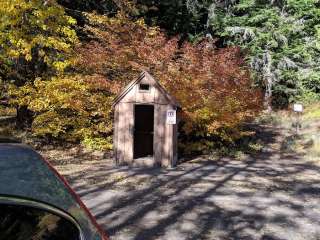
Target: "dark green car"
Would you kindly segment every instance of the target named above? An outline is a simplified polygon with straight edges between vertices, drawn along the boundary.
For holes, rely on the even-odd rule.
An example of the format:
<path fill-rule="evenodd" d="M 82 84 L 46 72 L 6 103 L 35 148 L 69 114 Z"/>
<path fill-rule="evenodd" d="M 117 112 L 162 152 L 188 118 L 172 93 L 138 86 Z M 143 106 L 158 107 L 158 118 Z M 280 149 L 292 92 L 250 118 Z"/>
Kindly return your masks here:
<path fill-rule="evenodd" d="M 21 144 L 14 144 L 0 143 L 0 240 L 107 240 L 107 238 L 83 203 L 67 183 L 48 162 L 45 161 L 40 155 L 30 148 Z"/>

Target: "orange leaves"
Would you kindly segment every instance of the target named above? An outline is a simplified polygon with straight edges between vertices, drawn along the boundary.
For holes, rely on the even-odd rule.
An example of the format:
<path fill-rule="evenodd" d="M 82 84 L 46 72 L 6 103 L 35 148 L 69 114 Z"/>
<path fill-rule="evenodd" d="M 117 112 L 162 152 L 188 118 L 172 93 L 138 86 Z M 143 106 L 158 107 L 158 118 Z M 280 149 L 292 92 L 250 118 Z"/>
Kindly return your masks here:
<path fill-rule="evenodd" d="M 89 16 L 91 21 L 87 29 L 92 35 L 92 41 L 82 46 L 78 51 L 80 55 L 80 65 L 83 71 L 93 76 L 92 79 L 102 88 L 107 89 L 114 95 L 130 81 L 136 77 L 141 70 L 149 70 L 162 84 L 182 105 L 182 118 L 184 122 L 184 131 L 189 134 L 194 134 L 203 136 L 220 135 L 219 137 L 227 139 L 232 137 L 224 130 L 229 128 L 235 130 L 240 123 L 253 116 L 260 110 L 261 102 L 260 92 L 252 87 L 249 73 L 239 48 L 233 47 L 222 49 L 216 49 L 214 40 L 204 40 L 196 44 L 186 42 L 179 45 L 179 37 L 168 39 L 159 29 L 146 26 L 143 21 L 132 21 L 123 14 L 119 14 L 116 18 Z"/>
<path fill-rule="evenodd" d="M 244 65 L 244 61 L 238 48 L 228 48 L 220 50 L 215 49 L 212 41 L 205 40 L 195 46 L 189 43 L 184 44 L 179 50 L 179 56 L 170 62 L 170 67 L 176 71 L 169 71 L 165 77 L 163 77 L 165 73 L 158 72 L 154 73 L 172 94 L 174 94 L 182 106 L 185 113 L 185 118 L 188 122 L 185 126 L 185 131 L 190 133 L 196 131 L 197 136 L 202 130 L 204 136 L 217 135 L 222 138 L 230 139 L 230 135 L 226 135 L 224 130 L 220 136 L 220 129 L 224 129 L 229 128 L 235 130 L 244 121 L 253 116 L 260 110 L 261 102 L 261 96 L 260 92 L 251 86 L 250 74 Z M 173 81 L 169 81 L 165 79 L 173 79 Z"/>

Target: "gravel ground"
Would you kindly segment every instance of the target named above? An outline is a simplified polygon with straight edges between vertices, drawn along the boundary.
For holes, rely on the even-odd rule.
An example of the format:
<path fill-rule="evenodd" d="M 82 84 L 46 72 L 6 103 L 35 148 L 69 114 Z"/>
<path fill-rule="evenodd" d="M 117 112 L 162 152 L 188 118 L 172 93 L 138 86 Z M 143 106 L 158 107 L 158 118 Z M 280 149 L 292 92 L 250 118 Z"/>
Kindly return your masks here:
<path fill-rule="evenodd" d="M 59 171 L 65 176 L 113 240 L 138 240 L 161 239 L 177 240 L 192 239 L 206 239 L 227 240 L 231 239 L 262 240 L 296 240 L 305 239 L 312 240 L 320 239 L 320 166 L 316 160 L 308 160 L 301 154 L 284 152 L 284 138 L 271 131 L 265 135 L 266 144 L 262 152 L 255 156 L 248 156 L 241 160 L 203 156 L 181 164 L 175 169 L 150 169 L 119 167 L 114 167 L 111 160 L 104 156 L 85 158 L 76 164 L 69 158 L 60 156 L 64 160 L 54 162 Z M 50 153 L 55 159 L 59 158 L 59 154 Z"/>

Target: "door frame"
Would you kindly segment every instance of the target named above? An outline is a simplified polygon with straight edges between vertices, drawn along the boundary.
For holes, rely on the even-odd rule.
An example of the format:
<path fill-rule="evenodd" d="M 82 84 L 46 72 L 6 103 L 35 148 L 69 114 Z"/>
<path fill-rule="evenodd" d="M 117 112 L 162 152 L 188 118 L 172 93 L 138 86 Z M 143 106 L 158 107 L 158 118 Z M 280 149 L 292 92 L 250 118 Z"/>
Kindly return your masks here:
<path fill-rule="evenodd" d="M 141 105 L 149 106 L 153 106 L 153 144 L 152 142 L 153 150 L 153 154 L 151 158 L 155 159 L 155 125 L 156 121 L 155 120 L 156 112 L 156 108 L 155 104 L 151 103 L 134 103 L 133 106 L 133 125 L 131 130 L 132 138 L 133 138 L 132 145 L 132 151 L 133 161 L 140 158 L 135 158 L 135 127 L 136 117 L 135 119 L 136 106 Z"/>

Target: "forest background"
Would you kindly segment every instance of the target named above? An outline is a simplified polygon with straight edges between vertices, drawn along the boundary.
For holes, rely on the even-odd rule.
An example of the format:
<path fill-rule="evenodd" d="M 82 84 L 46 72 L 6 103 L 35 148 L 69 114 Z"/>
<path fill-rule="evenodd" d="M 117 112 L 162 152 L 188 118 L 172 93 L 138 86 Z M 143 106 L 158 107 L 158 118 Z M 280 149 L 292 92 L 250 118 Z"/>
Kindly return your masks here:
<path fill-rule="evenodd" d="M 14 128 L 4 130 L 1 135 L 9 135 L 16 131 L 23 131 L 27 137 L 45 143 L 80 143 L 86 147 L 107 150 L 112 149 L 112 101 L 124 86 L 139 75 L 142 70 L 149 71 L 181 103 L 180 150 L 185 153 L 210 151 L 214 149 L 241 144 L 243 140 L 255 134 L 253 130 L 247 128 L 247 124 L 258 118 L 263 113 L 288 108 L 294 101 L 308 105 L 320 100 L 320 71 L 319 64 L 320 42 L 320 2 L 315 0 L 165 0 L 158 1 L 142 0 L 129 1 L 125 0 L 0 0 L 0 113 L 2 117 L 14 116 Z"/>

